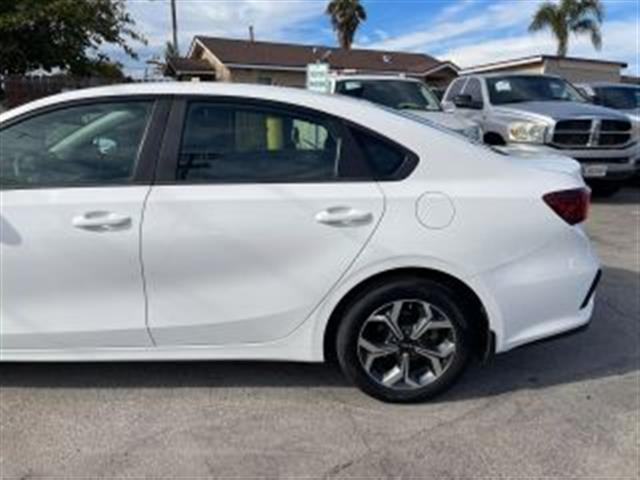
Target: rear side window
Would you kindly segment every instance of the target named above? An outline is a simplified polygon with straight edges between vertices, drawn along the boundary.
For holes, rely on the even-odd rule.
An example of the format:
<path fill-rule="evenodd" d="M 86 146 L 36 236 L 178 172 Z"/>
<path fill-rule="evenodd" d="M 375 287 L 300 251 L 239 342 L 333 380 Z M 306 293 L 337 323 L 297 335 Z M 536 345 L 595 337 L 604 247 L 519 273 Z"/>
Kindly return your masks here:
<path fill-rule="evenodd" d="M 39 114 L 0 130 L 0 184 L 4 187 L 25 188 L 125 184 L 132 180 L 144 135 L 150 118 L 153 104 L 151 100 L 73 106 Z"/>
<path fill-rule="evenodd" d="M 177 182 L 252 182 L 271 181 L 280 182 L 325 181 L 337 178 L 339 174 L 339 162 L 342 142 L 330 120 L 300 115 L 294 112 L 266 107 L 208 102 L 193 102 L 188 106 L 179 155 L 176 177 Z"/>
<path fill-rule="evenodd" d="M 379 137 L 354 128 L 351 133 L 356 143 L 366 160 L 373 173 L 374 178 L 378 180 L 385 180 L 394 179 L 401 176 L 405 169 L 410 171 L 411 167 L 406 168 L 410 162 L 412 155 L 402 148 L 390 142 Z"/>
<path fill-rule="evenodd" d="M 453 98 L 460 94 L 464 85 L 466 78 L 459 78 L 454 81 L 450 87 L 446 94 L 445 101 L 453 101 Z"/>

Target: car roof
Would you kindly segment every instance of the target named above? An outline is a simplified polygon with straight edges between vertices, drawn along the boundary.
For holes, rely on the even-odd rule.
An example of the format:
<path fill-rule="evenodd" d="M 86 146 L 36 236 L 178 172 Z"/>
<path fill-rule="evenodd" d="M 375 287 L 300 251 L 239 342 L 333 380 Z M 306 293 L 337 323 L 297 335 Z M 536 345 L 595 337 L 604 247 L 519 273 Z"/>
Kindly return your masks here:
<path fill-rule="evenodd" d="M 461 75 L 460 78 L 469 78 L 473 77 L 484 78 L 492 78 L 515 77 L 544 77 L 551 78 L 562 79 L 562 77 L 557 75 L 543 74 L 539 74 L 520 72 L 493 72 L 495 73 L 477 74 L 471 74 Z"/>
<path fill-rule="evenodd" d="M 375 75 L 356 74 L 352 75 L 337 75 L 331 78 L 336 81 L 354 80 L 369 81 L 367 80 L 384 81 L 404 81 L 422 83 L 419 79 L 414 78 L 395 75 Z"/>
<path fill-rule="evenodd" d="M 378 112 L 379 107 L 375 106 L 369 102 L 354 98 L 310 91 L 300 88 L 217 82 L 173 82 L 164 82 L 130 83 L 80 89 L 49 96 L 28 103 L 0 114 L 0 122 L 33 110 L 71 101 L 86 100 L 105 98 L 137 96 L 193 96 L 234 97 L 248 99 L 272 101 L 305 107 L 328 113 L 333 113 L 349 117 L 348 112 L 373 109 Z"/>
<path fill-rule="evenodd" d="M 629 88 L 634 89 L 640 88 L 640 85 L 629 84 L 612 82 L 594 82 L 586 83 L 585 81 L 584 85 L 589 85 L 589 86 L 598 88 L 601 87 Z"/>

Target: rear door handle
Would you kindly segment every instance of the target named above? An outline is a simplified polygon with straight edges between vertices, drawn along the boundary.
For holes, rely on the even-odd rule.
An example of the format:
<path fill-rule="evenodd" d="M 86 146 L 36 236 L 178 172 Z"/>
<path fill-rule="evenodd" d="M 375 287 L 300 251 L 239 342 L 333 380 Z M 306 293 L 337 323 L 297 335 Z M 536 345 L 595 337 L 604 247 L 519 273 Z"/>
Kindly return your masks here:
<path fill-rule="evenodd" d="M 356 226 L 369 224 L 373 219 L 373 215 L 369 212 L 365 212 L 348 207 L 343 207 L 332 207 L 318 213 L 315 218 L 317 222 L 328 225 L 341 227 L 350 226 Z"/>
<path fill-rule="evenodd" d="M 94 231 L 106 231 L 124 228 L 131 225 L 131 218 L 127 216 L 105 211 L 93 211 L 74 217 L 72 220 L 72 225 L 77 228 Z"/>

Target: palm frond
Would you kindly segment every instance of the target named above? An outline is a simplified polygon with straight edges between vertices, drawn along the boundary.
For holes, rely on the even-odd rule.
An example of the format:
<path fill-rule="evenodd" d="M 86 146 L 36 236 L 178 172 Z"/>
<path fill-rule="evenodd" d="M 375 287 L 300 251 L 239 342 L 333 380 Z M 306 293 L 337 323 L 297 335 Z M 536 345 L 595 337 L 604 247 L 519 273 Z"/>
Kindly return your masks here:
<path fill-rule="evenodd" d="M 571 26 L 571 31 L 576 34 L 590 34 L 592 45 L 598 50 L 600 50 L 602 46 L 602 36 L 600 27 L 597 21 L 591 18 L 585 18 L 580 20 Z"/>
<path fill-rule="evenodd" d="M 528 28 L 530 32 L 536 32 L 548 28 L 552 28 L 552 25 L 556 23 L 559 11 L 556 5 L 550 2 L 544 2 L 535 13 L 531 23 Z"/>
<path fill-rule="evenodd" d="M 588 15 L 592 15 L 596 19 L 598 23 L 602 23 L 605 15 L 605 8 L 603 3 L 599 0 L 579 0 L 577 10 L 583 16 Z"/>

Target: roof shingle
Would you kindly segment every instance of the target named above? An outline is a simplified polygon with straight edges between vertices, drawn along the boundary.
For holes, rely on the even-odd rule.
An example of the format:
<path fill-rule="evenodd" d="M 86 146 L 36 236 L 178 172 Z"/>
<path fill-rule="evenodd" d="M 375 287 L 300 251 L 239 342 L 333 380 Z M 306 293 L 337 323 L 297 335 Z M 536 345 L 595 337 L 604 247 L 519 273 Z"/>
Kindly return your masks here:
<path fill-rule="evenodd" d="M 437 59 L 425 54 L 362 49 L 354 49 L 348 50 L 329 47 L 244 40 L 200 36 L 194 38 L 201 43 L 225 64 L 234 64 L 272 66 L 304 69 L 307 64 L 319 61 L 327 61 L 333 69 L 352 69 L 385 72 L 396 72 L 421 73 L 431 69 L 441 64 Z"/>

